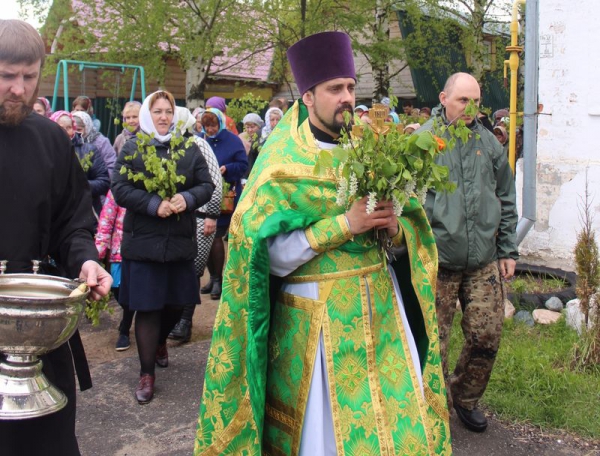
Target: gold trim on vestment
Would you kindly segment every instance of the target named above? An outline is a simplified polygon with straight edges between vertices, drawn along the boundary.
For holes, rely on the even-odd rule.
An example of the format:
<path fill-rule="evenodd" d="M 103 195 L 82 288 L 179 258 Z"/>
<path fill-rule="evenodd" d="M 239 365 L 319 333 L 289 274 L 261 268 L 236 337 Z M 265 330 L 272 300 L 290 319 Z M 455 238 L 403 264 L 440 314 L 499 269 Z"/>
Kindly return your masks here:
<path fill-rule="evenodd" d="M 320 299 L 316 300 L 295 295 L 280 290 L 278 297 L 279 303 L 288 307 L 298 309 L 310 314 L 310 324 L 303 364 L 304 368 L 300 382 L 296 404 L 290 405 L 276 401 L 267 395 L 267 405 L 265 419 L 272 425 L 281 429 L 291 436 L 291 448 L 292 454 L 298 454 L 303 427 L 308 397 L 310 389 L 321 328 L 326 307 L 326 302 Z M 324 283 L 325 299 L 329 296 L 333 283 L 330 283 L 327 291 L 327 283 Z"/>
<path fill-rule="evenodd" d="M 325 218 L 308 227 L 304 231 L 311 249 L 318 253 L 323 253 L 338 247 L 349 240 L 353 238 L 348 226 L 347 220 L 344 214 L 340 214 L 334 218 Z M 334 232 L 333 227 L 336 223 L 339 229 Z M 323 229 L 323 223 L 328 229 Z M 321 235 L 319 240 L 317 237 L 320 232 Z M 326 238 L 322 237 L 326 233 Z"/>
<path fill-rule="evenodd" d="M 431 389 L 428 384 L 424 382 L 424 391 L 427 402 L 432 408 L 443 420 L 448 421 L 450 418 L 450 414 L 445 405 L 441 405 L 436 394 Z"/>
<path fill-rule="evenodd" d="M 244 396 L 243 401 L 231 422 L 223 431 L 219 436 L 214 438 L 214 442 L 210 446 L 203 450 L 203 454 L 209 456 L 221 456 L 227 447 L 240 432 L 243 427 L 250 421 L 252 414 L 250 404 L 249 389 Z"/>
<path fill-rule="evenodd" d="M 360 280 L 361 299 L 363 310 L 363 329 L 366 348 L 367 362 L 368 369 L 367 372 L 371 395 L 374 417 L 375 415 L 376 428 L 382 456 L 394 456 L 394 446 L 391 433 L 387 433 L 384 431 L 391 429 L 386 419 L 386 414 L 382 403 L 383 401 L 381 387 L 377 373 L 376 366 L 376 356 L 373 338 L 373 334 L 371 330 L 372 322 L 375 320 L 374 315 L 376 311 L 373 282 L 371 276 L 367 276 Z"/>
<path fill-rule="evenodd" d="M 371 274 L 380 270 L 383 268 L 383 263 L 379 263 L 374 265 L 361 268 L 354 269 L 330 273 L 323 273 L 300 276 L 288 276 L 284 278 L 284 282 L 289 283 L 321 282 L 346 278 Z"/>
<path fill-rule="evenodd" d="M 424 387 L 422 391 L 415 369 L 414 361 L 408 343 L 408 341 L 398 303 L 403 302 L 396 294 L 394 286 L 392 288 L 393 299 L 396 304 L 394 307 L 394 313 L 397 323 L 400 327 L 399 335 L 401 339 L 407 366 L 409 371 L 419 410 L 421 421 L 428 444 L 430 454 L 435 454 L 435 448 L 433 443 L 431 434 L 432 424 L 427 413 L 427 406 L 424 395 L 426 382 L 424 378 L 421 379 Z"/>
<path fill-rule="evenodd" d="M 336 447 L 337 456 L 345 456 L 345 451 L 343 443 L 343 435 L 341 427 L 341 422 L 340 418 L 342 414 L 339 406 L 339 402 L 337 398 L 337 389 L 335 377 L 334 375 L 332 379 L 328 373 L 334 373 L 335 369 L 333 361 L 333 350 L 331 342 L 330 317 L 328 317 L 323 319 L 322 329 L 327 368 L 327 381 L 329 388 L 329 396 L 332 414 L 332 422 Z"/>

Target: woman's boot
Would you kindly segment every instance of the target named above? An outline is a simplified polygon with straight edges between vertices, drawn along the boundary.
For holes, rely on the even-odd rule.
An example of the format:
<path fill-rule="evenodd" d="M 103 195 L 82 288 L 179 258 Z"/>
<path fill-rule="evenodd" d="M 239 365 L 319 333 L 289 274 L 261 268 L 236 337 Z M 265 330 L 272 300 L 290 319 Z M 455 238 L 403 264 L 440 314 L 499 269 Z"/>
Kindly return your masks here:
<path fill-rule="evenodd" d="M 214 282 L 216 279 L 215 277 L 211 276 L 210 277 L 210 278 L 206 285 L 202 287 L 201 288 L 200 290 L 201 294 L 208 294 L 212 292 Z"/>
<path fill-rule="evenodd" d="M 221 296 L 222 290 L 222 279 L 223 278 L 219 277 L 214 280 L 212 288 L 210 292 L 211 299 L 215 300 L 219 300 Z"/>

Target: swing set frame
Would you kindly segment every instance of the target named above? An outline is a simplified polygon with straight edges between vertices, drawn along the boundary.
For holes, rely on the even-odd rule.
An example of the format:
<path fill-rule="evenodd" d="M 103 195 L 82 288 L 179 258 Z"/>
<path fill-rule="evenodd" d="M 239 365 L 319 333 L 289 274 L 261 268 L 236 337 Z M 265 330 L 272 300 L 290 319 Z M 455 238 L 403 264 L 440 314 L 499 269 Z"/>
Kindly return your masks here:
<path fill-rule="evenodd" d="M 69 106 L 69 93 L 68 70 L 68 65 L 77 65 L 82 73 L 86 68 L 95 69 L 118 69 L 122 75 L 128 69 L 134 70 L 130 95 L 130 101 L 134 100 L 137 86 L 138 76 L 140 80 L 141 98 L 143 101 L 146 97 L 145 78 L 144 66 L 134 65 L 113 63 L 81 61 L 73 60 L 61 60 L 58 62 L 52 103 L 52 110 L 55 112 L 58 104 L 58 94 L 61 77 L 62 76 L 63 81 L 64 111 L 70 111 Z"/>

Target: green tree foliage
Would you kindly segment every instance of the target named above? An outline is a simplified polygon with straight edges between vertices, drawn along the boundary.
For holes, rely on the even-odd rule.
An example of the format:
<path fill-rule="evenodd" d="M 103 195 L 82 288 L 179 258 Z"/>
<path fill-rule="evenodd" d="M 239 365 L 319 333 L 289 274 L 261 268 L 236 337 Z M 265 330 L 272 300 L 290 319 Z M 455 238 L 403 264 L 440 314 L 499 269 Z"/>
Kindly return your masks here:
<path fill-rule="evenodd" d="M 600 369 L 600 257 L 598 245 L 596 241 L 595 230 L 593 229 L 592 202 L 588 186 L 587 174 L 586 173 L 585 193 L 581 199 L 580 212 L 580 219 L 581 229 L 577 235 L 577 241 L 574 252 L 576 265 L 577 279 L 576 290 L 580 303 L 580 308 L 585 317 L 584 326 L 581 341 L 575 348 L 575 365 L 583 367 L 595 367 Z M 593 304 L 595 301 L 595 309 Z"/>
<path fill-rule="evenodd" d="M 246 114 L 251 113 L 259 113 L 268 105 L 268 101 L 264 100 L 259 96 L 254 96 L 253 92 L 248 92 L 238 99 L 234 99 L 227 105 L 227 114 L 237 123 L 241 122 Z"/>
<path fill-rule="evenodd" d="M 44 32 L 59 58 L 90 60 L 90 52 L 95 54 L 93 60 L 125 62 L 145 65 L 148 79 L 164 82 L 166 56 L 176 57 L 188 71 L 187 91 L 188 101 L 203 99 L 207 74 L 220 71 L 214 65 L 216 56 L 228 56 L 236 66 L 241 60 L 251 67 L 256 56 L 270 49 L 274 49 L 274 60 L 271 67 L 271 80 L 289 84 L 290 75 L 285 52 L 294 43 L 305 36 L 327 30 L 344 30 L 351 36 L 356 53 L 364 56 L 371 68 L 375 82 L 374 99 L 388 95 L 391 81 L 407 65 L 430 68 L 450 74 L 453 68 L 444 68 L 444 52 L 434 58 L 427 50 L 442 48 L 441 44 L 460 42 L 468 55 L 469 69 L 479 78 L 483 74 L 488 54 L 484 38 L 484 28 L 493 22 L 499 6 L 507 4 L 507 0 L 334 0 L 188 0 L 182 2 L 174 0 L 81 0 L 87 9 L 84 22 L 81 14 L 73 14 L 71 0 L 54 0 Z M 406 11 L 414 25 L 411 34 L 403 39 L 390 32 L 397 19 L 399 9 Z M 25 5 L 46 6 L 50 0 L 20 0 Z M 436 22 L 427 21 L 431 17 L 443 19 Z M 503 60 L 503 51 L 495 54 Z"/>

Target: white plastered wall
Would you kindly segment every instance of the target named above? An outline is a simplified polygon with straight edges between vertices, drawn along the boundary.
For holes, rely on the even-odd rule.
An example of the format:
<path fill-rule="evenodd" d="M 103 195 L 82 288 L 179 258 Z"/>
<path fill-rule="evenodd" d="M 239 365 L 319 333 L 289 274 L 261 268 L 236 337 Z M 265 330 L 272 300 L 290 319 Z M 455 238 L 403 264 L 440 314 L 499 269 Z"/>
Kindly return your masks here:
<path fill-rule="evenodd" d="M 585 192 L 586 170 L 590 195 L 593 199 L 592 210 L 598 240 L 600 244 L 600 34 L 596 25 L 600 22 L 600 10 L 596 0 L 581 0 L 576 3 L 565 0 L 540 0 L 540 19 L 539 102 L 544 105 L 538 123 L 537 172 L 537 218 L 535 226 L 526 237 L 520 246 L 521 253 L 535 255 L 550 260 L 563 259 L 566 267 L 573 267 L 573 251 L 580 226 L 581 199 Z M 522 189 L 522 169 L 517 168 L 517 189 L 519 200 Z"/>

